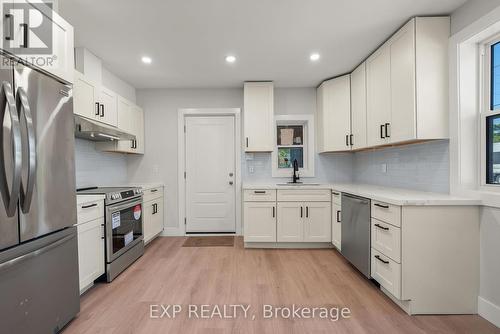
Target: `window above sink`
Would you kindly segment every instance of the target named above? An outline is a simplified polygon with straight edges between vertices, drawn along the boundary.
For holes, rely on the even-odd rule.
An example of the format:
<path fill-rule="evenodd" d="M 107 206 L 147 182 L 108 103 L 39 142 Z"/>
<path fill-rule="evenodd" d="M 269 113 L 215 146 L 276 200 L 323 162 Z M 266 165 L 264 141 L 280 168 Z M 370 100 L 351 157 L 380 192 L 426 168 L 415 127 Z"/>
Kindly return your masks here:
<path fill-rule="evenodd" d="M 297 160 L 299 167 L 299 173 L 300 177 L 314 177 L 314 115 L 276 115 L 275 120 L 274 132 L 275 138 L 275 146 L 272 155 L 272 177 L 290 177 L 293 173 L 293 161 Z"/>

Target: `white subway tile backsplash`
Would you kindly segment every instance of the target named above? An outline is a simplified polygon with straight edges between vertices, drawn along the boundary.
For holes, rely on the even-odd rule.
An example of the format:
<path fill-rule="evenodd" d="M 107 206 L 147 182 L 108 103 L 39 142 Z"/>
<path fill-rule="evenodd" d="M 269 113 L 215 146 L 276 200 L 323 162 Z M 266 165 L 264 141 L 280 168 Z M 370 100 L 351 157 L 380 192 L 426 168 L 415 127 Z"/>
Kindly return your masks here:
<path fill-rule="evenodd" d="M 365 183 L 383 186 L 412 189 L 417 190 L 446 193 L 449 193 L 449 142 L 445 140 L 389 148 L 358 152 L 354 154 L 353 163 L 353 180 L 357 183 Z M 383 163 L 387 165 L 387 170 L 384 174 L 382 168 Z"/>
<path fill-rule="evenodd" d="M 125 154 L 111 153 L 104 153 L 96 150 L 94 142 L 80 139 L 77 138 L 75 142 L 75 156 L 76 178 L 77 188 L 92 186 L 102 186 L 111 185 L 128 184 L 127 179 L 127 163 Z"/>

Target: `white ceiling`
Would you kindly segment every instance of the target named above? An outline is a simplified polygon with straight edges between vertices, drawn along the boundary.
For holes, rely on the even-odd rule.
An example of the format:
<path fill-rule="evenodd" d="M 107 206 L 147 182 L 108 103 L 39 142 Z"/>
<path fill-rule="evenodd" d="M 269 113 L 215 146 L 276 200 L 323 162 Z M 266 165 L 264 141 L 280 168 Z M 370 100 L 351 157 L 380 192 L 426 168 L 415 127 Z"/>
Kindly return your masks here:
<path fill-rule="evenodd" d="M 76 45 L 86 47 L 102 59 L 107 68 L 137 88 L 196 87 L 240 87 L 245 80 L 273 80 L 278 87 L 313 87 L 326 78 L 349 72 L 411 16 L 418 15 L 449 14 L 466 0 L 151 0 L 147 1 L 131 0 L 60 0 L 59 5 L 60 14 L 75 26 Z M 321 59 L 316 63 L 310 63 L 309 56 L 312 51 L 321 53 Z M 237 58 L 236 63 L 229 65 L 223 60 L 227 54 L 234 54 Z M 152 65 L 143 65 L 140 59 L 145 54 L 153 59 Z"/>

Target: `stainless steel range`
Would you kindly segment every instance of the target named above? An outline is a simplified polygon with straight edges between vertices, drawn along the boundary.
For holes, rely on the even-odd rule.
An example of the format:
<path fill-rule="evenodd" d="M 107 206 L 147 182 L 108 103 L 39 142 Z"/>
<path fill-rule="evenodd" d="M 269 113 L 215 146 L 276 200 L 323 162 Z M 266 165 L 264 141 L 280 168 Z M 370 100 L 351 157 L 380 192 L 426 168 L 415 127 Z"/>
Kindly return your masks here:
<path fill-rule="evenodd" d="M 105 195 L 105 217 L 106 269 L 106 279 L 109 283 L 144 253 L 143 230 L 143 193 L 141 188 L 135 187 L 97 187 L 93 188 L 78 189 L 78 195 L 91 195 L 100 194 Z"/>

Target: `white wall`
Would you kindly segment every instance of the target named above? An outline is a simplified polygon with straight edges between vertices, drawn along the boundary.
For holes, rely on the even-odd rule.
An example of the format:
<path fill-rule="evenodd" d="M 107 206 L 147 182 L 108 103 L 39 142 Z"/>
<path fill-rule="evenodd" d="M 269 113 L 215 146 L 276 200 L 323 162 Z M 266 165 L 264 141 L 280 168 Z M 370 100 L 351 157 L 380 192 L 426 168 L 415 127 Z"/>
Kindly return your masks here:
<path fill-rule="evenodd" d="M 492 10 L 500 5 L 500 0 L 470 0 L 466 2 L 451 15 L 451 34 L 453 35 Z"/>
<path fill-rule="evenodd" d="M 102 67 L 102 82 L 104 86 L 122 96 L 132 102 L 136 103 L 136 89 L 132 86 L 115 75 L 104 67 Z"/>
<path fill-rule="evenodd" d="M 161 182 L 165 184 L 166 227 L 178 227 L 178 211 L 177 157 L 178 153 L 177 132 L 178 108 L 207 108 L 214 107 L 243 108 L 243 89 L 172 89 L 138 90 L 138 103 L 145 111 L 145 136 L 146 147 L 144 156 L 128 156 L 128 174 L 131 182 Z M 280 114 L 311 114 L 315 113 L 316 94 L 314 88 L 301 88 L 281 89 L 277 88 L 275 92 L 275 113 Z M 335 180 L 339 182 L 348 182 L 352 179 L 351 168 L 351 156 L 343 154 L 338 155 L 332 154 L 316 158 L 317 181 L 328 182 Z M 255 154 L 253 161 L 247 162 L 243 155 L 242 170 L 242 176 L 243 182 L 278 182 L 271 177 L 271 161 L 270 154 Z M 248 173 L 247 163 L 255 164 L 255 173 Z"/>
<path fill-rule="evenodd" d="M 138 90 L 138 103 L 143 109 L 145 113 L 145 156 L 128 156 L 128 174 L 131 182 L 162 182 L 165 186 L 165 195 L 166 227 L 178 227 L 178 221 L 178 170 L 178 142 L 177 138 L 178 108 L 206 108 L 215 107 L 242 108 L 243 102 L 243 89 L 159 89 L 157 90 Z"/>
<path fill-rule="evenodd" d="M 480 296 L 484 298 L 495 305 L 500 306 L 500 208 L 484 207 L 481 212 L 480 243 Z"/>
<path fill-rule="evenodd" d="M 499 196 L 493 192 L 486 192 L 478 188 L 477 153 L 478 142 L 477 129 L 477 122 L 479 115 L 478 105 L 477 101 L 482 98 L 478 95 L 480 91 L 476 61 L 477 55 L 476 43 L 500 31 L 500 1 L 484 0 L 470 0 L 451 15 L 452 35 L 450 45 L 450 57 L 451 67 L 450 77 L 451 97 L 450 122 L 451 138 L 450 142 L 451 164 L 451 188 L 453 193 L 482 198 L 484 202 L 496 207 L 483 207 L 481 211 L 480 224 L 480 294 L 478 302 L 479 314 L 500 327 L 500 205 L 498 200 Z"/>

